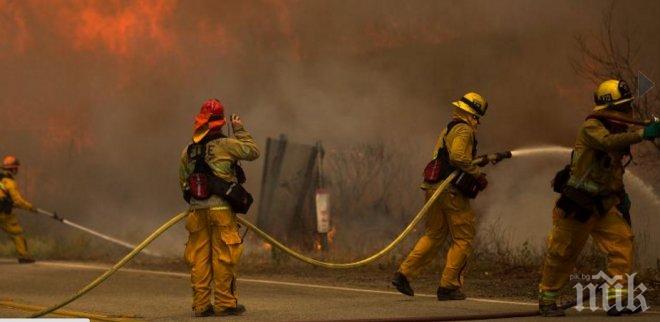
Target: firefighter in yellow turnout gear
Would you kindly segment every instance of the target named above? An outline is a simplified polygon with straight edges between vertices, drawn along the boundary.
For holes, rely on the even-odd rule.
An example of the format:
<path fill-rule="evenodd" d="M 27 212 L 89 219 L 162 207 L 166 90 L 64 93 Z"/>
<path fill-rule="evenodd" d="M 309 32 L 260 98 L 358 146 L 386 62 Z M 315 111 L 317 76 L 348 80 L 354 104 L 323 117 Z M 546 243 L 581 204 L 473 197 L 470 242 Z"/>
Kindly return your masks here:
<path fill-rule="evenodd" d="M 402 293 L 411 296 L 415 295 L 409 284 L 409 279 L 416 277 L 422 268 L 438 255 L 439 249 L 449 235 L 451 242 L 437 292 L 438 300 L 463 300 L 466 296 L 462 293 L 463 273 L 469 256 L 472 250 L 472 244 L 475 234 L 475 215 L 470 206 L 469 198 L 453 185 L 444 191 L 431 207 L 427 216 L 424 233 L 408 256 L 400 266 L 391 283 Z M 482 96 L 476 93 L 469 93 L 453 104 L 455 108 L 452 117 L 452 121 L 442 132 L 434 149 L 434 160 L 444 154 L 447 162 L 445 165 L 448 169 L 437 182 L 429 182 L 427 178 L 421 187 L 426 192 L 426 201 L 432 196 L 437 186 L 455 168 L 470 175 L 476 179 L 480 190 L 486 189 L 487 181 L 484 174 L 472 162 L 476 155 L 476 132 L 479 120 L 486 112 L 487 102 Z"/>
<path fill-rule="evenodd" d="M 625 170 L 624 161 L 630 153 L 630 145 L 641 142 L 645 139 L 651 140 L 659 136 L 660 123 L 656 122 L 643 129 L 630 131 L 626 123 L 622 123 L 621 119 L 632 119 L 632 95 L 624 81 L 608 80 L 600 85 L 595 92 L 596 108 L 579 129 L 570 166 L 570 176 L 565 184 L 561 184 L 561 195 L 553 211 L 553 227 L 548 238 L 548 248 L 545 260 L 540 284 L 539 307 L 540 313 L 545 316 L 564 316 L 564 311 L 559 308 L 556 303 L 558 292 L 568 281 L 576 260 L 589 237 L 593 238 L 594 242 L 607 256 L 607 267 L 606 272 L 610 277 L 621 276 L 618 282 L 625 288 L 617 290 L 614 286 L 609 288 L 611 294 L 605 294 L 612 302 L 618 297 L 622 298 L 625 307 L 627 280 L 625 274 L 631 274 L 633 265 L 633 234 L 631 229 L 629 216 L 630 202 L 624 190 L 623 175 Z M 614 307 L 608 311 L 608 315 L 617 315 L 633 312 L 626 309 L 620 311 Z"/>
<path fill-rule="evenodd" d="M 235 215 L 228 201 L 212 191 L 208 191 L 209 197 L 197 199 L 197 195 L 204 186 L 190 186 L 198 183 L 191 181 L 200 166 L 208 167 L 209 175 L 228 183 L 240 183 L 236 171 L 236 162 L 240 160 L 255 160 L 260 154 L 252 137 L 244 128 L 239 117 L 234 115 L 231 120 L 234 127 L 234 138 L 225 137 L 220 131 L 225 123 L 224 108 L 218 100 L 212 99 L 205 102 L 196 119 L 194 130 L 193 143 L 183 151 L 180 168 L 180 183 L 186 199 L 190 204 L 190 212 L 185 226 L 189 234 L 184 256 L 191 269 L 191 281 L 193 292 L 193 314 L 197 317 L 215 315 L 239 315 L 245 311 L 245 307 L 238 303 L 238 293 L 236 285 L 237 269 L 242 251 L 242 241 L 239 233 Z M 201 165 L 193 157 L 202 152 Z M 202 147 L 203 151 L 192 151 L 195 146 Z"/>
<path fill-rule="evenodd" d="M 17 175 L 20 163 L 14 156 L 7 156 L 3 159 L 2 170 L 0 174 L 0 228 L 10 235 L 15 247 L 19 263 L 33 263 L 34 259 L 29 255 L 26 240 L 23 234 L 23 230 L 18 221 L 17 216 L 13 213 L 12 208 L 16 207 L 30 211 L 36 211 L 36 208 L 22 197 L 18 189 L 19 188 L 13 176 Z"/>

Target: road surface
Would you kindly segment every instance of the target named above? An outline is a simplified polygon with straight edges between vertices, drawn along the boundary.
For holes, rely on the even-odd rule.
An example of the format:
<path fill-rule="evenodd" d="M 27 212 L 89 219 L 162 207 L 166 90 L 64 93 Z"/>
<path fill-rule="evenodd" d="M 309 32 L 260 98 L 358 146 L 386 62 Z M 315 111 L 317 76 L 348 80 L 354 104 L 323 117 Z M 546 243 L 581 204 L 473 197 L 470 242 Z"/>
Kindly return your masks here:
<path fill-rule="evenodd" d="M 432 294 L 423 294 L 410 298 L 387 289 L 374 289 L 354 288 L 349 285 L 320 285 L 270 280 L 252 279 L 247 276 L 238 280 L 241 302 L 249 309 L 244 316 L 221 319 L 241 321 L 290 321 L 391 318 L 403 317 L 452 316 L 509 312 L 523 312 L 537 309 L 534 303 L 480 299 L 470 299 L 466 301 L 438 302 Z M 120 271 L 103 284 L 82 298 L 66 307 L 73 315 L 94 314 L 103 319 L 166 321 L 214 320 L 218 318 L 193 319 L 190 314 L 191 293 L 187 273 L 126 269 Z M 9 259 L 0 261 L 0 317 L 22 317 L 28 315 L 36 309 L 57 303 L 102 273 L 108 266 L 82 263 L 56 262 L 38 262 L 32 265 L 19 265 Z M 577 312 L 570 310 L 568 320 L 597 321 L 603 318 L 603 312 Z M 658 321 L 660 315 L 656 312 L 647 312 L 625 320 L 646 321 Z M 538 317 L 499 320 L 504 321 L 548 321 Z"/>

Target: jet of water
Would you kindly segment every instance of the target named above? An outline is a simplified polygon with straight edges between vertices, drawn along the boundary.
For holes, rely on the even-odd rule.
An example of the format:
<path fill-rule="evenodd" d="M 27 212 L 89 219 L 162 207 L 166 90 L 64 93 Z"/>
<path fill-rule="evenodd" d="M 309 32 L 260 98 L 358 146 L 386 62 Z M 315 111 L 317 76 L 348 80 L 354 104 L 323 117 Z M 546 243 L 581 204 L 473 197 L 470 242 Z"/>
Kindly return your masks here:
<path fill-rule="evenodd" d="M 571 152 L 572 150 L 571 148 L 562 146 L 539 146 L 537 147 L 523 148 L 510 151 L 513 157 L 526 156 L 537 154 L 543 154 L 547 153 L 554 154 L 562 154 Z"/>

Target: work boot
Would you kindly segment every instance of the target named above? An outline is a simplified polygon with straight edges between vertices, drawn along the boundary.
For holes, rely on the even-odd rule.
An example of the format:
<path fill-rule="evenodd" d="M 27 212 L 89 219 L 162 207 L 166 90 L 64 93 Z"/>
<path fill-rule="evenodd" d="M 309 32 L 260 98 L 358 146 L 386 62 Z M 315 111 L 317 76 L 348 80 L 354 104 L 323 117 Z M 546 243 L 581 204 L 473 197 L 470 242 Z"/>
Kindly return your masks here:
<path fill-rule="evenodd" d="M 237 316 L 243 314 L 246 310 L 245 306 L 238 303 L 236 307 L 231 307 L 223 309 L 215 313 L 216 316 Z"/>
<path fill-rule="evenodd" d="M 35 260 L 31 258 L 18 258 L 18 263 L 21 264 L 30 264 L 35 262 Z"/>
<path fill-rule="evenodd" d="M 556 291 L 539 291 L 539 297 L 538 295 L 539 305 L 539 315 L 546 317 L 561 317 L 566 315 L 565 310 L 558 307 L 557 302 L 559 298 L 559 293 Z"/>
<path fill-rule="evenodd" d="M 609 316 L 620 316 L 625 314 L 628 315 L 639 313 L 641 312 L 641 307 L 635 308 L 637 309 L 632 310 L 628 308 L 624 308 L 620 310 L 619 310 L 615 307 L 611 307 L 611 308 L 607 310 L 606 314 Z"/>
<path fill-rule="evenodd" d="M 404 275 L 400 272 L 397 271 L 394 275 L 394 276 L 391 282 L 393 286 L 395 286 L 397 290 L 403 294 L 410 296 L 414 296 L 414 291 L 411 287 L 408 280 L 405 275 Z"/>
<path fill-rule="evenodd" d="M 542 303 L 540 300 L 539 305 L 539 313 L 541 316 L 548 317 L 562 317 L 566 315 L 564 310 L 558 307 L 556 303 Z"/>
<path fill-rule="evenodd" d="M 193 311 L 194 316 L 197 317 L 206 317 L 213 316 L 214 314 L 214 312 L 213 307 L 210 306 L 205 309 L 206 310 L 200 311 Z"/>
<path fill-rule="evenodd" d="M 437 290 L 437 297 L 439 301 L 456 300 L 465 300 L 466 298 L 465 294 L 462 292 L 460 288 L 451 289 L 449 288 L 439 287 Z"/>

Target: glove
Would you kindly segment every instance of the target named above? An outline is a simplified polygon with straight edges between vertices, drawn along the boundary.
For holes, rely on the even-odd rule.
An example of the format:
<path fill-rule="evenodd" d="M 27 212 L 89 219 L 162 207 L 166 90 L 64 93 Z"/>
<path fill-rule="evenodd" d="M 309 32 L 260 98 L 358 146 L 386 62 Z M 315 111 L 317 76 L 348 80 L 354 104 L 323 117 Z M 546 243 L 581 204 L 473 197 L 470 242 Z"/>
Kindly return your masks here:
<path fill-rule="evenodd" d="M 485 190 L 488 185 L 488 181 L 486 178 L 486 174 L 482 174 L 476 178 L 479 190 L 481 191 Z"/>
<path fill-rule="evenodd" d="M 482 158 L 482 160 L 478 163 L 474 164 L 480 167 L 483 167 L 487 165 L 489 161 L 487 155 L 480 155 L 482 156 L 477 156 L 476 159 L 478 159 Z"/>
<path fill-rule="evenodd" d="M 660 137 L 660 122 L 654 122 L 644 128 L 643 133 L 643 138 L 647 140 L 652 140 L 656 138 Z"/>

